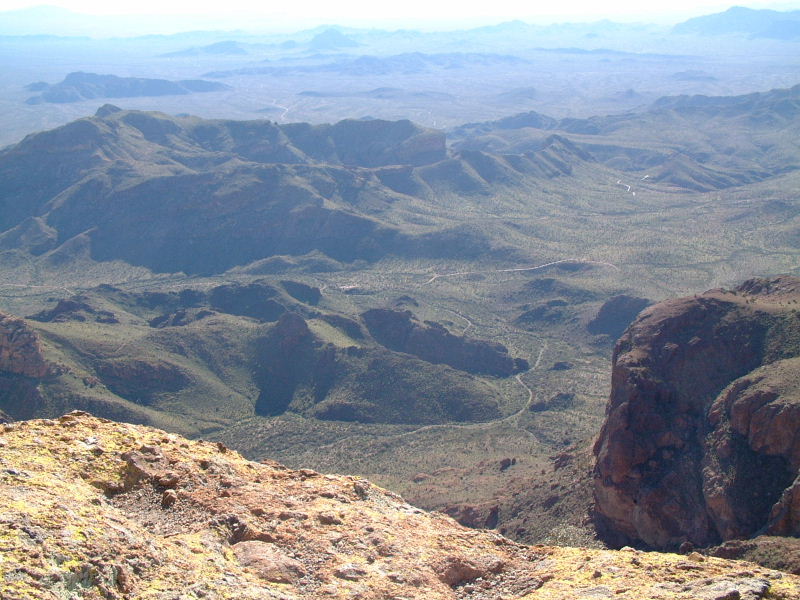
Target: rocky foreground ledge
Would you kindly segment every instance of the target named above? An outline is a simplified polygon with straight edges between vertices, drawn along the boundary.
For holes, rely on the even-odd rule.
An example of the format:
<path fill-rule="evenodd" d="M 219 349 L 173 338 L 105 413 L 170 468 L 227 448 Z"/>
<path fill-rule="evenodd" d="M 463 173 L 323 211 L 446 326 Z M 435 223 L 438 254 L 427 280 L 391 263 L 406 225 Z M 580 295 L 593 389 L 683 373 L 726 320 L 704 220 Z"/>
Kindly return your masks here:
<path fill-rule="evenodd" d="M 219 444 L 191 441 L 151 428 L 112 422 L 73 412 L 56 420 L 40 420 L 0 425 L 0 586 L 2 599 L 195 599 L 292 599 L 296 598 L 439 599 L 685 598 L 722 600 L 800 598 L 800 578 L 746 563 L 688 555 L 522 546 L 491 532 L 466 529 L 444 515 L 426 513 L 362 479 L 291 470 L 276 463 L 253 463 Z"/>

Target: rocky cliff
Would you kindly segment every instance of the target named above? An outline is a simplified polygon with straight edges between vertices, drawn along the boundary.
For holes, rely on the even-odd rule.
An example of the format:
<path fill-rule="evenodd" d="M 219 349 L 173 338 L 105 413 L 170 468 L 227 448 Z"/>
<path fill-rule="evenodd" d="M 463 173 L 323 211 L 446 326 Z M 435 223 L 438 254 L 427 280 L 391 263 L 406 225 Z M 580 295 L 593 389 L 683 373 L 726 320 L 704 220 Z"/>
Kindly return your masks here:
<path fill-rule="evenodd" d="M 0 419 L 27 418 L 34 416 L 41 406 L 41 397 L 38 386 L 42 379 L 57 374 L 61 369 L 46 359 L 38 334 L 23 319 L 0 312 Z"/>
<path fill-rule="evenodd" d="M 617 342 L 613 359 L 612 389 L 605 423 L 596 444 L 595 493 L 598 524 L 605 537 L 614 544 L 637 543 L 656 548 L 675 548 L 686 541 L 700 546 L 763 533 L 775 535 L 800 535 L 800 434 L 800 279 L 789 277 L 750 280 L 733 291 L 714 290 L 698 296 L 667 301 L 646 309 Z"/>
<path fill-rule="evenodd" d="M 800 578 L 751 565 L 693 554 L 687 557 L 627 550 L 620 552 L 519 545 L 491 532 L 467 530 L 442 514 L 427 514 L 363 479 L 291 470 L 276 463 L 254 464 L 219 444 L 189 441 L 155 429 L 111 422 L 76 412 L 57 419 L 0 425 L 0 543 L 3 549 L 0 578 L 3 599 L 134 599 L 217 598 L 293 600 L 322 598 L 529 599 L 596 598 L 600 597 L 669 599 L 800 598 Z"/>
<path fill-rule="evenodd" d="M 9 374 L 32 378 L 41 378 L 53 373 L 55 368 L 44 358 L 38 336 L 22 319 L 6 314 L 0 313 L 0 374 Z"/>

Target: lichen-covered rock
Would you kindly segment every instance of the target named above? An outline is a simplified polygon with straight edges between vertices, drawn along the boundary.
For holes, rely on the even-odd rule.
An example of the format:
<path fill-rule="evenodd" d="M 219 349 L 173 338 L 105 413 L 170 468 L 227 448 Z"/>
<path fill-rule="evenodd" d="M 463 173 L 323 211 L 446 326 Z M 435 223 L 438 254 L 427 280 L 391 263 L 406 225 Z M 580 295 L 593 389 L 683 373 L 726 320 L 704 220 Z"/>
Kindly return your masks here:
<path fill-rule="evenodd" d="M 0 589 L 3 600 L 107 599 L 112 600 L 198 598 L 280 600 L 336 598 L 424 598 L 430 600 L 559 599 L 610 595 L 622 599 L 683 599 L 729 597 L 716 594 L 739 592 L 741 598 L 800 599 L 800 577 L 711 557 L 695 563 L 677 555 L 520 546 L 492 532 L 468 530 L 442 514 L 428 514 L 405 503 L 401 498 L 357 478 L 325 475 L 306 469 L 294 471 L 280 465 L 250 462 L 218 443 L 194 442 L 151 428 L 110 422 L 79 412 L 59 418 L 0 425 Z"/>
<path fill-rule="evenodd" d="M 685 541 L 702 546 L 733 538 L 753 536 L 761 529 L 779 535 L 800 534 L 800 500 L 792 484 L 800 471 L 800 418 L 800 378 L 798 372 L 800 349 L 800 322 L 795 303 L 800 297 L 800 279 L 782 276 L 771 280 L 752 280 L 731 292 L 715 289 L 700 296 L 667 301 L 646 309 L 618 341 L 613 358 L 612 389 L 605 422 L 595 446 L 595 495 L 599 529 L 613 544 L 642 543 L 657 548 L 676 548 Z"/>

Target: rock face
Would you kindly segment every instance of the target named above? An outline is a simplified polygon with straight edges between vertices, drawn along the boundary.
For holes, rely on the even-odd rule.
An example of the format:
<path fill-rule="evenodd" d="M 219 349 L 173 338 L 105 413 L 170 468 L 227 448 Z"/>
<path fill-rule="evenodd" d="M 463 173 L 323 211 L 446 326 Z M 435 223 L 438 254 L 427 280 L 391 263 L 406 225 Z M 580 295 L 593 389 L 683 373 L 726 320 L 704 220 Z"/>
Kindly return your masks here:
<path fill-rule="evenodd" d="M 733 382 L 716 400 L 709 411 L 709 424 L 713 429 L 707 439 L 710 453 L 703 466 L 707 474 L 703 482 L 703 491 L 715 526 L 724 540 L 748 537 L 760 530 L 769 535 L 800 536 L 800 482 L 797 478 L 800 471 L 800 440 L 797 435 L 800 428 L 800 356 L 768 364 Z"/>
<path fill-rule="evenodd" d="M 72 598 L 76 600 L 111 599 L 237 598 L 245 600 L 341 598 L 425 598 L 431 600 L 547 599 L 612 597 L 624 599 L 794 599 L 800 594 L 799 577 L 720 559 L 647 553 L 522 546 L 491 532 L 465 529 L 443 514 L 428 514 L 362 479 L 290 470 L 276 463 L 253 464 L 220 444 L 192 442 L 159 430 L 96 419 L 84 413 L 72 413 L 57 419 L 0 425 L 3 470 L 0 474 L 0 537 L 3 541 L 0 583 L 4 600 Z"/>
<path fill-rule="evenodd" d="M 380 343 L 390 349 L 415 355 L 423 360 L 436 364 L 446 364 L 458 369 L 470 372 L 505 377 L 529 368 L 525 360 L 509 356 L 507 348 L 497 343 L 456 336 L 437 323 L 432 322 L 418 323 L 410 311 L 402 311 L 386 309 L 371 309 L 361 315 L 372 336 Z"/>
<path fill-rule="evenodd" d="M 54 372 L 54 366 L 45 360 L 37 334 L 20 318 L 0 313 L 0 372 L 32 378 L 46 377 Z"/>
<path fill-rule="evenodd" d="M 763 533 L 778 535 L 800 535 L 800 425 L 800 305 L 800 280 L 790 277 L 750 280 L 732 292 L 713 290 L 700 296 L 667 301 L 646 309 L 617 342 L 613 360 L 612 389 L 605 422 L 595 446 L 595 496 L 599 530 L 613 544 L 641 543 L 656 548 L 676 548 L 685 540 L 701 546 Z"/>

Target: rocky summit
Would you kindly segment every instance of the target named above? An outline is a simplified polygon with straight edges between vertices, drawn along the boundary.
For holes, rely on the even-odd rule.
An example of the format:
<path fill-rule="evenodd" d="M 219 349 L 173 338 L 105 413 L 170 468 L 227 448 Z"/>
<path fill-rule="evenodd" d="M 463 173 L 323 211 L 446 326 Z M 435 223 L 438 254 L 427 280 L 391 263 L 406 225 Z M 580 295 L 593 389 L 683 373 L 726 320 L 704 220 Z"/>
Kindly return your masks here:
<path fill-rule="evenodd" d="M 613 358 L 612 389 L 605 422 L 596 445 L 595 494 L 600 530 L 614 544 L 634 543 L 662 549 L 676 548 L 683 543 L 706 545 L 765 534 L 773 536 L 797 536 L 800 532 L 800 438 L 797 433 L 800 411 L 800 278 L 785 276 L 768 279 L 753 279 L 732 290 L 715 289 L 701 295 L 662 302 L 643 311 L 617 343 Z"/>
<path fill-rule="evenodd" d="M 307 469 L 291 470 L 276 463 L 253 463 L 218 443 L 195 442 L 152 428 L 118 423 L 75 412 L 54 420 L 39 420 L 7 424 L 0 428 L 0 579 L 3 599 L 164 599 L 193 598 L 282 599 L 309 598 L 542 599 L 587 598 L 800 599 L 800 578 L 749 564 L 693 554 L 686 556 L 640 552 L 629 548 L 611 551 L 520 545 L 492 532 L 465 529 L 443 514 L 427 513 L 405 503 L 400 497 L 355 477 L 324 475 Z"/>

